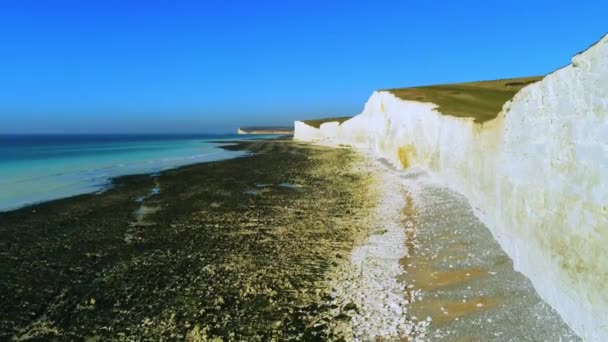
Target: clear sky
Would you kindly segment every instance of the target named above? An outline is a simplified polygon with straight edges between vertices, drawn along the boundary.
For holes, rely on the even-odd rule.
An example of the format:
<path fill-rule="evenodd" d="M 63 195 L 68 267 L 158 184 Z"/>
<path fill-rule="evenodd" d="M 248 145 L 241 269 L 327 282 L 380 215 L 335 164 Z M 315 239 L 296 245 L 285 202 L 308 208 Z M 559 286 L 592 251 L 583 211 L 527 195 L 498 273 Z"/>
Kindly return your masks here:
<path fill-rule="evenodd" d="M 210 132 L 230 131 L 241 125 L 287 125 L 296 119 L 358 114 L 373 89 L 544 74 L 568 63 L 572 55 L 586 48 L 608 31 L 608 0 L 502 1 L 355 1 L 244 1 L 216 0 L 187 1 L 123 0 L 88 1 L 0 0 L 0 133 L 52 132 L 58 133 L 111 132 Z"/>

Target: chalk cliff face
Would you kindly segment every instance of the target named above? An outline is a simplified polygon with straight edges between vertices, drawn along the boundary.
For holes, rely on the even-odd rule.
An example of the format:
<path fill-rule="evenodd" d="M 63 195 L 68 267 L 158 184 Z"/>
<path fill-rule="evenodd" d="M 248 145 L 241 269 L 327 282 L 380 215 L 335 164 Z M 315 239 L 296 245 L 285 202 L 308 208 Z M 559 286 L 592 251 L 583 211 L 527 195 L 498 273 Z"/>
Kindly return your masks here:
<path fill-rule="evenodd" d="M 400 100 L 388 92 L 374 92 L 361 114 L 342 124 L 327 123 L 316 129 L 299 122 L 295 123 L 295 139 L 310 141 L 326 140 L 365 148 L 403 168 L 417 166 L 430 170 L 467 197 L 501 245 L 514 261 L 516 268 L 531 279 L 540 295 L 555 308 L 580 336 L 588 340 L 608 341 L 608 35 L 588 50 L 574 57 L 571 64 L 522 89 L 511 101 L 506 103 L 497 118 L 482 124 L 439 113 L 434 104 Z"/>

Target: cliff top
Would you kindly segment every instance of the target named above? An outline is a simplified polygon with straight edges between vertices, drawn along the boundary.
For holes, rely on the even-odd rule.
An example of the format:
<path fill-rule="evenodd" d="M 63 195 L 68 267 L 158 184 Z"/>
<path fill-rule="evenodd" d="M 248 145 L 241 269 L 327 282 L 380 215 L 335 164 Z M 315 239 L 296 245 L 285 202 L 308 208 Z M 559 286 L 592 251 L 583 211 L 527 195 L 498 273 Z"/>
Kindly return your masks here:
<path fill-rule="evenodd" d="M 461 117 L 474 118 L 476 123 L 482 123 L 495 118 L 502 109 L 503 105 L 513 97 L 523 87 L 541 80 L 544 76 L 531 76 L 533 77 L 512 78 L 496 80 L 424 86 L 405 88 L 396 88 L 379 90 L 392 93 L 397 97 L 404 100 L 435 103 L 439 106 L 437 110 L 446 115 Z M 312 127 L 319 128 L 321 124 L 328 122 L 337 122 L 342 123 L 352 117 L 340 117 L 302 121 Z"/>
<path fill-rule="evenodd" d="M 320 125 L 327 122 L 336 122 L 341 123 L 351 118 L 352 117 L 339 117 L 335 118 L 327 118 L 312 120 L 304 120 L 303 122 L 309 126 L 317 128 L 320 128 Z"/>
<path fill-rule="evenodd" d="M 263 135 L 267 134 L 284 135 L 292 135 L 294 131 L 293 127 L 277 127 L 259 126 L 257 127 L 242 127 L 238 128 L 237 133 L 240 134 L 246 134 Z"/>
<path fill-rule="evenodd" d="M 533 77 L 514 78 L 488 81 L 484 81 L 404 88 L 385 89 L 381 91 L 387 91 L 404 100 L 408 100 L 422 102 L 430 102 L 438 105 L 438 111 L 448 115 L 459 117 L 471 117 L 475 119 L 475 122 L 481 123 L 495 118 L 502 109 L 503 104 L 512 99 L 515 94 L 522 88 L 530 84 L 541 80 L 543 76 L 535 76 Z"/>

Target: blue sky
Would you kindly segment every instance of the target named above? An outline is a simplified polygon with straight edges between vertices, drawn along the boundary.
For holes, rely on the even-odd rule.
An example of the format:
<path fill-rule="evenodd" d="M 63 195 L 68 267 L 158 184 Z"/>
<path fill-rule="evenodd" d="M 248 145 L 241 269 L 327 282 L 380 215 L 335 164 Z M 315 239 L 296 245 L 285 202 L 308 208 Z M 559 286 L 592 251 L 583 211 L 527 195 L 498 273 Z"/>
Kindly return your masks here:
<path fill-rule="evenodd" d="M 110 132 L 212 132 L 230 131 L 241 125 L 288 125 L 295 119 L 358 114 L 373 89 L 544 74 L 568 63 L 572 55 L 587 47 L 608 31 L 608 1 L 348 1 L 127 1 L 56 1 L 0 0 L 0 133 L 52 132 L 57 133 Z"/>

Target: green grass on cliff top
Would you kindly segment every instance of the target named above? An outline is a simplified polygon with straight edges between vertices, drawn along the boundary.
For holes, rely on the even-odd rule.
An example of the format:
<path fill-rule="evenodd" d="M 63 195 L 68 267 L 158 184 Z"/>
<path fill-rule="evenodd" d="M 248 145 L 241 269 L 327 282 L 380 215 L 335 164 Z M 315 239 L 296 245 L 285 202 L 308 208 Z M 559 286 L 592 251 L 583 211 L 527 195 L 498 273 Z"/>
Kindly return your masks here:
<path fill-rule="evenodd" d="M 495 118 L 502 109 L 503 104 L 512 99 L 519 90 L 528 85 L 541 80 L 542 76 L 514 78 L 507 79 L 438 85 L 406 88 L 397 88 L 380 90 L 389 92 L 404 100 L 433 103 L 439 105 L 438 110 L 445 115 L 459 117 L 474 118 L 475 122 L 482 123 Z M 351 117 L 338 117 L 304 121 L 307 125 L 317 128 L 323 123 L 336 121 L 342 123 Z"/>
<path fill-rule="evenodd" d="M 352 117 L 338 117 L 336 118 L 328 118 L 312 120 L 308 120 L 302 121 L 306 124 L 312 127 L 319 128 L 321 124 L 329 122 L 335 122 L 342 123 L 347 120 L 351 118 Z"/>
<path fill-rule="evenodd" d="M 502 109 L 503 104 L 512 99 L 515 94 L 522 88 L 530 84 L 542 80 L 541 76 L 530 77 L 505 79 L 497 80 L 462 83 L 404 88 L 385 89 L 385 90 L 404 100 L 433 103 L 439 105 L 438 110 L 445 115 L 449 115 L 459 117 L 473 117 L 478 124 L 495 118 Z"/>

